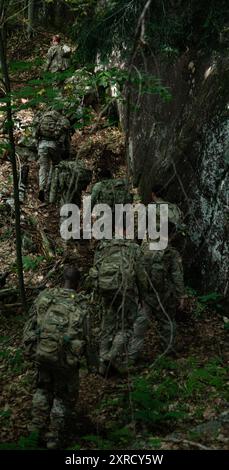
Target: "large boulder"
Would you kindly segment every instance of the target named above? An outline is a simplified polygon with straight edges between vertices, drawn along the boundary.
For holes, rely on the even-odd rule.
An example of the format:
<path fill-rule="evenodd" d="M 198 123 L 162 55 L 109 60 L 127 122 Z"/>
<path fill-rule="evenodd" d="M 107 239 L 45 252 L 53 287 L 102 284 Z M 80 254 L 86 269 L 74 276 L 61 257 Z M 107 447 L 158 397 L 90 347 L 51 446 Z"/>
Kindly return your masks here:
<path fill-rule="evenodd" d="M 137 110 L 130 106 L 129 155 L 135 182 L 140 188 L 144 202 L 149 202 L 151 186 L 155 184 L 163 184 L 166 191 L 166 199 L 178 203 L 186 215 L 185 220 L 189 228 L 189 237 L 184 254 L 188 278 L 192 276 L 198 286 L 202 285 L 205 290 L 218 290 L 226 295 L 228 291 L 228 256 L 229 252 L 228 241 L 229 228 L 228 209 L 228 199 L 229 179 L 228 175 L 229 157 L 229 56 L 217 54 L 208 57 L 202 53 L 187 50 L 183 55 L 174 61 L 159 57 L 145 56 L 144 68 L 140 60 L 135 62 L 139 74 L 143 72 L 161 78 L 162 84 L 169 88 L 172 98 L 168 103 L 158 95 L 146 94 L 137 95 L 133 90 L 130 101 L 137 103 Z"/>

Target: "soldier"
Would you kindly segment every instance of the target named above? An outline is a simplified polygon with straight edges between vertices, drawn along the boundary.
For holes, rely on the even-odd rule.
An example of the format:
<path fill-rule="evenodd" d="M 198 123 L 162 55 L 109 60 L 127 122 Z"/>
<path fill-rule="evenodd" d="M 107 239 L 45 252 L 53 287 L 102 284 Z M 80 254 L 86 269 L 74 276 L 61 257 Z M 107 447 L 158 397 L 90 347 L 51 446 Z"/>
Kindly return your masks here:
<path fill-rule="evenodd" d="M 132 203 L 133 198 L 129 191 L 128 182 L 124 179 L 113 179 L 110 170 L 107 168 L 102 168 L 99 173 L 98 177 L 100 181 L 95 184 L 92 189 L 91 198 L 91 206 L 92 210 L 96 204 L 108 204 L 114 213 L 115 208 L 115 204 L 123 204 Z"/>
<path fill-rule="evenodd" d="M 36 390 L 33 397 L 31 430 L 39 433 L 40 438 L 46 441 L 48 449 L 55 449 L 61 447 L 61 439 L 67 418 L 71 417 L 77 399 L 79 386 L 79 367 L 82 356 L 88 351 L 90 332 L 88 309 L 83 295 L 76 293 L 81 275 L 75 267 L 67 267 L 64 272 L 64 288 L 47 289 L 40 294 L 35 301 L 29 314 L 29 318 L 25 326 L 23 340 L 26 355 L 36 361 L 38 376 Z"/>
<path fill-rule="evenodd" d="M 48 110 L 42 113 L 40 112 L 36 115 L 34 120 L 35 136 L 38 142 L 39 172 L 39 199 L 43 202 L 48 199 L 48 193 L 52 175 L 53 165 L 59 164 L 60 160 L 68 158 L 70 145 L 70 122 L 56 110 Z"/>
<path fill-rule="evenodd" d="M 163 198 L 163 188 L 161 185 L 157 185 L 152 187 L 152 191 L 151 195 L 152 199 L 152 202 L 158 204 L 156 205 L 163 204 L 168 204 L 168 217 L 169 221 L 175 225 L 180 225 L 183 219 L 183 215 L 182 212 L 177 205 L 177 204 L 166 201 Z"/>
<path fill-rule="evenodd" d="M 75 161 L 64 161 L 59 163 L 55 168 L 53 173 L 51 182 L 49 202 L 52 203 L 56 201 L 60 198 L 61 205 L 68 203 L 72 203 L 76 204 L 80 207 L 81 200 L 81 196 L 82 192 L 86 189 L 91 180 L 91 170 L 87 169 L 81 161 L 77 160 Z"/>
<path fill-rule="evenodd" d="M 53 73 L 58 72 L 64 71 L 68 68 L 69 68 L 70 63 L 69 65 L 70 60 L 69 59 L 71 53 L 71 49 L 69 46 L 65 45 L 61 46 L 61 39 L 59 35 L 54 35 L 52 39 L 52 44 L 48 51 L 47 55 L 47 59 L 45 69 L 45 71 L 49 71 Z"/>
<path fill-rule="evenodd" d="M 149 250 L 150 241 L 144 240 L 141 248 L 143 256 L 142 263 L 147 273 L 148 281 L 148 286 L 147 290 L 144 294 L 145 306 L 148 316 L 152 318 L 153 315 L 158 320 L 161 342 L 166 352 L 172 351 L 176 332 L 176 325 L 175 318 L 177 310 L 182 310 L 184 307 L 185 291 L 184 284 L 182 260 L 180 255 L 176 249 L 171 245 L 171 241 L 174 234 L 175 225 L 169 222 L 168 227 L 169 244 L 165 250 Z"/>
<path fill-rule="evenodd" d="M 103 313 L 103 317 L 101 330 L 100 353 L 100 365 L 99 370 L 100 374 L 106 376 L 109 370 L 116 369 L 126 360 L 126 365 L 135 363 L 143 346 L 144 337 L 148 324 L 148 320 L 144 309 L 140 307 L 142 290 L 146 289 L 147 280 L 144 272 L 141 268 L 140 261 L 140 247 L 132 240 L 126 240 L 124 232 L 124 239 L 119 239 L 105 240 L 100 242 L 96 250 L 93 267 L 90 271 L 90 275 L 94 282 L 100 295 Z"/>

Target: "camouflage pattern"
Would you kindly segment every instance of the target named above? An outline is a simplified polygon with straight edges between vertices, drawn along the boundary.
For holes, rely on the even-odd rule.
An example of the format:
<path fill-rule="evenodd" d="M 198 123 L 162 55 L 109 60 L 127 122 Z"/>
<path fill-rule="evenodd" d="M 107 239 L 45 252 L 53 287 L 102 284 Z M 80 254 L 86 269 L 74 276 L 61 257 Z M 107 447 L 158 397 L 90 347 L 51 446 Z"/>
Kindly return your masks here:
<path fill-rule="evenodd" d="M 70 130 L 70 124 L 67 118 L 57 111 L 53 109 L 49 109 L 44 112 L 38 112 L 34 118 L 33 124 L 35 131 L 35 137 L 38 139 L 50 139 L 56 141 L 63 144 L 66 139 L 66 135 Z"/>
<path fill-rule="evenodd" d="M 124 295 L 119 294 L 115 297 L 109 296 L 103 299 L 103 309 L 104 313 L 102 325 L 100 348 L 100 366 L 104 364 L 111 364 L 117 366 L 123 363 L 134 363 L 138 357 L 143 348 L 145 335 L 149 325 L 149 321 L 146 308 L 140 307 L 139 303 L 137 290 L 129 291 Z"/>
<path fill-rule="evenodd" d="M 87 298 L 70 289 L 60 288 L 54 288 L 43 291 L 36 299 L 29 313 L 29 317 L 24 329 L 23 340 L 26 355 L 36 361 L 38 372 L 37 386 L 33 399 L 32 422 L 30 430 L 37 430 L 44 438 L 48 439 L 50 448 L 58 447 L 67 419 L 71 414 L 78 396 L 80 361 L 84 355 L 88 356 L 88 349 L 90 342 L 90 319 L 88 315 Z M 56 359 L 56 346 L 57 342 L 62 344 L 62 355 L 59 355 L 59 364 Z M 48 429 L 48 436 L 43 435 Z M 67 313 L 70 319 L 67 320 Z"/>
<path fill-rule="evenodd" d="M 68 203 L 74 203 L 80 205 L 82 191 L 84 191 L 90 182 L 92 176 L 92 172 L 85 167 L 81 161 L 63 161 L 56 166 L 52 175 L 50 193 L 49 201 L 52 203 L 57 201 L 60 198 L 61 205 Z"/>
<path fill-rule="evenodd" d="M 68 46 L 59 44 L 50 47 L 47 54 L 47 59 L 46 63 L 45 70 L 54 73 L 63 71 L 69 68 L 70 62 L 68 57 L 70 54 L 71 50 Z"/>
<path fill-rule="evenodd" d="M 92 209 L 97 204 L 108 204 L 111 208 L 113 212 L 115 208 L 115 204 L 123 204 L 132 203 L 132 195 L 130 194 L 127 181 L 123 179 L 106 179 L 108 180 L 103 180 L 95 184 L 92 189 L 91 198 L 91 205 Z"/>
<path fill-rule="evenodd" d="M 20 203 L 24 203 L 26 195 L 26 190 L 28 181 L 29 169 L 29 165 L 25 164 L 20 168 L 20 173 L 18 185 L 19 193 L 19 199 Z"/>
<path fill-rule="evenodd" d="M 60 160 L 68 157 L 70 148 L 70 122 L 55 110 L 47 111 L 43 114 L 39 113 L 35 116 L 34 123 L 34 134 L 37 139 L 38 143 L 39 173 L 39 189 L 48 192 L 50 185 L 54 166 L 59 163 Z"/>
<path fill-rule="evenodd" d="M 146 329 L 148 324 L 146 316 L 145 310 L 139 308 L 139 292 L 146 290 L 147 280 L 144 271 L 141 267 L 140 260 L 140 247 L 131 240 L 114 240 L 102 241 L 99 245 L 95 254 L 94 265 L 90 273 L 93 278 L 94 284 L 98 287 L 101 298 L 103 316 L 101 332 L 100 353 L 100 372 L 103 368 L 104 364 L 110 364 L 116 365 L 125 360 L 135 360 L 138 356 L 142 348 Z M 114 271 L 118 269 L 118 252 L 119 252 L 121 263 L 118 275 L 115 281 L 114 277 Z M 108 285 L 108 275 L 107 264 L 110 269 L 111 276 L 110 281 L 110 288 Z M 125 261 L 128 257 L 129 275 Z M 106 281 L 102 282 L 102 276 L 106 273 Z"/>
<path fill-rule="evenodd" d="M 144 295 L 145 305 L 146 310 L 149 317 L 153 316 L 157 318 L 159 326 L 159 331 L 162 343 L 165 348 L 172 348 L 172 344 L 174 341 L 176 329 L 175 315 L 179 299 L 185 295 L 183 272 L 182 259 L 177 250 L 173 247 L 169 246 L 164 250 L 157 251 L 149 250 L 149 242 L 143 240 L 142 247 L 142 252 L 143 256 L 142 261 L 144 267 L 147 273 L 148 281 L 148 285 L 147 290 Z"/>
<path fill-rule="evenodd" d="M 56 448 L 60 447 L 63 436 L 63 432 L 66 431 L 67 420 L 72 416 L 77 401 L 79 388 L 79 369 L 75 369 L 71 372 L 64 370 L 52 370 L 39 367 L 38 370 L 37 386 L 33 397 L 32 406 L 32 421 L 29 428 L 30 432 L 35 431 L 46 441 L 48 441 L 48 448 Z"/>
<path fill-rule="evenodd" d="M 157 202 L 156 200 L 157 208 L 157 212 L 158 218 L 160 215 L 160 204 L 168 204 L 168 220 L 176 226 L 180 225 L 182 223 L 183 217 L 182 211 L 181 211 L 177 205 L 177 204 L 166 201 L 161 198 L 157 197 Z"/>
<path fill-rule="evenodd" d="M 51 182 L 53 170 L 53 166 L 58 162 L 58 158 L 60 154 L 57 143 L 54 141 L 42 140 L 38 143 L 39 171 L 39 189 L 48 192 Z"/>

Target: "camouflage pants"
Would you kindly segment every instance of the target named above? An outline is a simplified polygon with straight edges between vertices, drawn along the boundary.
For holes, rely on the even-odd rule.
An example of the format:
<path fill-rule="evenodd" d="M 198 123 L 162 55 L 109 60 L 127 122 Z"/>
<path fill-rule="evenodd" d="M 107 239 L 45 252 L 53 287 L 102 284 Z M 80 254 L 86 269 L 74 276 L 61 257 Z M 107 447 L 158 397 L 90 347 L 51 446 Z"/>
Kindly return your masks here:
<path fill-rule="evenodd" d="M 52 174 L 53 168 L 53 164 L 56 160 L 57 156 L 57 147 L 55 143 L 56 142 L 51 142 L 50 145 L 48 143 L 41 141 L 38 147 L 39 165 L 39 189 L 41 190 L 48 191 L 51 181 Z"/>
<path fill-rule="evenodd" d="M 115 298 L 111 296 L 104 298 L 103 310 L 104 310 L 102 325 L 100 348 L 100 364 L 109 363 L 116 365 L 124 360 L 134 362 L 137 358 L 143 346 L 145 333 L 148 326 L 148 321 L 146 311 L 139 308 L 137 298 L 135 292 L 127 292 L 125 298 L 119 295 Z"/>
<path fill-rule="evenodd" d="M 78 397 L 79 383 L 79 370 L 70 370 L 50 370 L 41 368 L 38 373 L 38 377 L 37 388 L 33 397 L 32 408 L 32 424 L 30 427 L 30 431 L 36 431 L 47 440 L 59 444 L 66 424 L 66 420 L 71 417 L 76 402 Z"/>
<path fill-rule="evenodd" d="M 150 295 L 146 297 L 145 306 L 148 318 L 156 318 L 158 325 L 158 330 L 160 338 L 160 342 L 164 353 L 166 349 L 168 353 L 173 350 L 175 342 L 176 336 L 176 323 L 175 319 L 176 309 L 177 303 L 173 297 L 169 297 L 165 300 L 162 298 L 160 299 L 163 307 L 162 309 L 157 299 L 154 295 Z"/>

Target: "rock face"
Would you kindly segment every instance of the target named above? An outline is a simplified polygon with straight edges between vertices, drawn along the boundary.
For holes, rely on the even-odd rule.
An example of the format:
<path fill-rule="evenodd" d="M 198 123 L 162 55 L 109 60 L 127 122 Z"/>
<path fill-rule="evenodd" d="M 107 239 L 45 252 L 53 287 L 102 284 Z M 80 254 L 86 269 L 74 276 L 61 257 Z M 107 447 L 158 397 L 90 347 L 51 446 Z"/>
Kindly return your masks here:
<path fill-rule="evenodd" d="M 188 51 L 173 63 L 165 58 L 145 58 L 144 68 L 140 61 L 136 65 L 139 73 L 144 72 L 161 78 L 163 85 L 168 87 L 172 95 L 171 102 L 164 102 L 158 95 L 133 93 L 132 98 L 137 105 L 137 109 L 130 109 L 129 156 L 134 176 L 135 183 L 139 186 L 144 202 L 148 202 L 152 184 L 163 184 L 166 192 L 166 199 L 178 203 L 185 213 L 185 220 L 189 228 L 189 237 L 184 252 L 187 277 L 193 276 L 198 287 L 202 287 L 205 291 L 218 290 L 226 296 L 229 292 L 228 275 L 229 248 L 228 244 L 229 224 L 229 177 L 228 173 L 229 161 L 229 55 L 210 57 L 206 57 L 200 52 Z"/>

